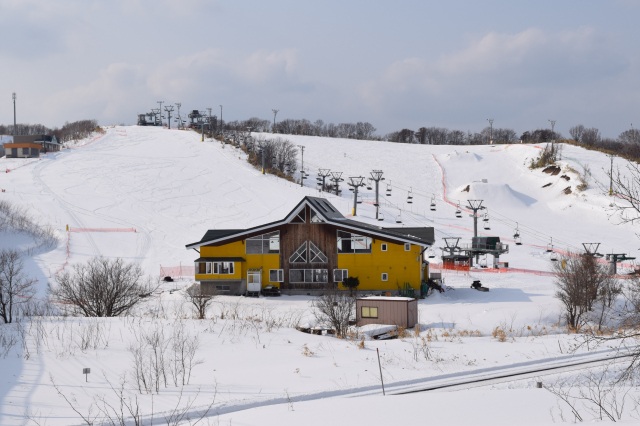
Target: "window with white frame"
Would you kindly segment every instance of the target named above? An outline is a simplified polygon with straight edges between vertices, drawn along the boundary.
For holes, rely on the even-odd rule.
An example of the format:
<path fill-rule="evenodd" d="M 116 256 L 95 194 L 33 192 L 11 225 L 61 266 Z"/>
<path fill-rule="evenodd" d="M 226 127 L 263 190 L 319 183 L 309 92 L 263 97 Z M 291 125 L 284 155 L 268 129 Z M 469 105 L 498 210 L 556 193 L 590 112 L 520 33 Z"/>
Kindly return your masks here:
<path fill-rule="evenodd" d="M 388 246 L 387 243 L 381 243 L 381 251 L 386 251 L 388 250 Z"/>
<path fill-rule="evenodd" d="M 381 281 L 386 281 L 384 282 L 388 281 L 388 273 L 382 273 L 381 276 Z"/>
<path fill-rule="evenodd" d="M 272 282 L 284 282 L 284 270 L 282 269 L 272 269 L 270 270 L 269 271 L 269 281 Z"/>
<path fill-rule="evenodd" d="M 290 256 L 289 261 L 291 263 L 307 263 L 307 242 L 305 242 Z"/>
<path fill-rule="evenodd" d="M 410 251 L 411 249 L 411 244 L 409 243 L 405 243 L 404 246 L 404 250 L 406 251 Z"/>
<path fill-rule="evenodd" d="M 309 252 L 309 262 L 312 263 L 327 263 L 328 259 L 326 255 L 312 242 L 308 242 Z"/>
<path fill-rule="evenodd" d="M 328 263 L 328 257 L 312 242 L 308 241 L 305 242 L 290 256 L 289 261 L 291 263 Z"/>
<path fill-rule="evenodd" d="M 348 269 L 334 269 L 333 272 L 333 282 L 337 283 L 342 282 L 346 281 L 345 280 L 348 276 Z"/>
<path fill-rule="evenodd" d="M 261 270 L 251 270 L 247 272 L 247 284 L 261 284 Z"/>
<path fill-rule="evenodd" d="M 213 262 L 213 273 L 216 274 L 234 274 L 234 262 Z"/>
<path fill-rule="evenodd" d="M 337 243 L 338 253 L 371 253 L 372 238 L 344 231 L 337 231 Z"/>
<path fill-rule="evenodd" d="M 328 269 L 290 269 L 290 274 L 289 283 L 328 283 Z"/>
<path fill-rule="evenodd" d="M 279 253 L 280 249 L 280 235 L 278 230 L 274 232 L 268 233 L 248 238 L 245 241 L 245 249 L 247 254 L 256 254 Z"/>
<path fill-rule="evenodd" d="M 291 223 L 299 224 L 303 224 L 306 223 L 306 212 L 304 208 L 291 220 Z"/>

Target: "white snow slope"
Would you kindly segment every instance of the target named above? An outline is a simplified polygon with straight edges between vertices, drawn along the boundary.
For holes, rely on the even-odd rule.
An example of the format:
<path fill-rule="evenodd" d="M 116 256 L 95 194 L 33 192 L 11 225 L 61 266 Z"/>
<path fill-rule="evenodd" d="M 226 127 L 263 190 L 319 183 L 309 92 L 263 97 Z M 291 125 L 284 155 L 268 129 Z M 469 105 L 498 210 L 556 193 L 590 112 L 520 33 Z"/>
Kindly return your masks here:
<path fill-rule="evenodd" d="M 0 159 L 0 198 L 25 211 L 37 223 L 54 229 L 59 241 L 53 249 L 42 249 L 32 237 L 18 232 L 0 232 L 0 248 L 18 248 L 25 253 L 25 270 L 37 281 L 41 298 L 57 273 L 99 255 L 138 263 L 156 279 L 184 267 L 186 278 L 162 285 L 162 290 L 127 318 L 39 317 L 0 327 L 0 425 L 103 423 L 119 409 L 121 400 L 148 424 L 192 424 L 203 414 L 200 424 L 241 425 L 408 424 L 472 424 L 476 425 L 549 424 L 573 420 L 570 409 L 546 390 L 536 388 L 535 382 L 558 383 L 557 375 L 531 377 L 461 390 L 391 395 L 401 383 L 439 380 L 452 382 L 478 370 L 490 373 L 509 367 L 534 365 L 549 359 L 574 359 L 569 350 L 578 337 L 565 332 L 560 304 L 555 300 L 549 245 L 557 252 L 583 252 L 583 243 L 600 243 L 599 252 L 636 254 L 638 242 L 633 225 L 618 223 L 613 206 L 620 201 L 607 195 L 609 157 L 572 146 L 563 146 L 560 174 L 554 176 L 528 167 L 544 146 L 528 145 L 468 146 L 429 146 L 280 135 L 304 149 L 304 169 L 310 174 L 304 186 L 264 174 L 249 165 L 240 149 L 209 140 L 202 142 L 196 132 L 118 125 L 61 151 L 35 159 Z M 313 323 L 312 297 L 248 298 L 219 297 L 207 313 L 207 320 L 196 320 L 180 291 L 190 284 L 190 269 L 198 253 L 186 250 L 185 245 L 199 240 L 208 229 L 245 228 L 283 218 L 305 195 L 325 196 L 346 216 L 351 216 L 352 196 L 343 182 L 343 196 L 317 192 L 315 176 L 320 167 L 343 173 L 344 180 L 382 169 L 385 178 L 380 187 L 383 222 L 376 222 L 372 191 L 361 189 L 362 203 L 357 205 L 357 219 L 385 226 L 434 226 L 437 240 L 430 259 L 436 272 L 444 238 L 460 238 L 460 244 L 468 244 L 474 231 L 466 200 L 484 200 L 478 234 L 501 237 L 511 248 L 500 260 L 509 263 L 509 270 L 473 269 L 470 273 L 442 271 L 448 291 L 419 300 L 419 330 L 397 340 L 345 340 L 296 332 L 295 324 Z M 173 359 L 172 345 L 185 335 L 198 342 L 191 372 L 184 385 L 168 370 L 158 392 L 138 392 L 132 356 L 154 332 L 163 341 L 165 357 Z M 491 290 L 486 294 L 468 288 L 476 278 Z M 491 335 L 497 327 L 506 332 L 505 342 Z M 512 244 L 516 227 L 524 244 Z M 382 396 L 380 370 L 389 394 Z M 462 219 L 454 216 L 458 204 L 464 211 Z M 623 273 L 634 264 L 617 265 Z M 626 412 L 623 420 L 633 423 L 633 416 Z M 585 419 L 598 418 L 584 409 Z M 582 177 L 588 188 L 579 192 Z"/>

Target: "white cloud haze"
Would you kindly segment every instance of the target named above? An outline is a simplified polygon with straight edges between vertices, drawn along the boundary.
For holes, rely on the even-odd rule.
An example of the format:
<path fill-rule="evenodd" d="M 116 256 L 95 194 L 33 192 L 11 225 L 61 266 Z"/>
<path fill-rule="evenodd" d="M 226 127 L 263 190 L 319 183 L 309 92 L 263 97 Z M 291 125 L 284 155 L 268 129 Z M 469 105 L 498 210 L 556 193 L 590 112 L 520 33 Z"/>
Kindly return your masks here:
<path fill-rule="evenodd" d="M 405 127 L 435 126 L 480 132 L 489 117 L 495 120 L 494 126 L 514 129 L 518 133 L 548 126 L 548 118 L 557 120 L 557 129 L 566 136 L 570 127 L 578 124 L 599 128 L 604 136 L 615 137 L 632 123 L 640 102 L 636 16 L 640 5 L 622 1 L 605 2 L 587 1 L 516 3 L 495 0 L 479 4 L 470 1 L 438 2 L 407 1 L 394 6 L 380 2 L 324 2 L 321 6 L 286 0 L 266 3 L 255 0 L 239 2 L 191 0 L 187 2 L 153 1 L 20 1 L 0 0 L 0 26 L 4 41 L 0 45 L 0 62 L 3 67 L 0 96 L 0 124 L 13 123 L 12 91 L 17 93 L 17 122 L 41 123 L 54 128 L 77 119 L 96 119 L 102 124 L 135 123 L 136 115 L 157 107 L 157 101 L 181 102 L 184 110 L 224 107 L 223 119 L 271 118 L 271 108 L 279 108 L 278 118 L 322 119 L 326 122 L 370 121 L 381 135 Z"/>

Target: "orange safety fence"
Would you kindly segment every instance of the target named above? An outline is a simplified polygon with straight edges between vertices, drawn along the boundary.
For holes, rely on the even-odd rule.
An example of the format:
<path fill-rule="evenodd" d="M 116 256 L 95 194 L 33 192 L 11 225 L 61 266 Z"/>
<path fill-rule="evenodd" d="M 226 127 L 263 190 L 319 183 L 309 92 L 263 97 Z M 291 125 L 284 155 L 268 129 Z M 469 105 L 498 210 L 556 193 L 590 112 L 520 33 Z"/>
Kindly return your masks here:
<path fill-rule="evenodd" d="M 132 232 L 137 232 L 135 228 L 75 228 L 67 226 L 67 232 L 75 232 L 79 233 L 84 232 Z"/>
<path fill-rule="evenodd" d="M 168 266 L 164 266 L 160 265 L 160 272 L 159 276 L 162 277 L 168 276 L 173 277 L 188 277 L 193 278 L 195 275 L 195 266 L 191 265 Z"/>

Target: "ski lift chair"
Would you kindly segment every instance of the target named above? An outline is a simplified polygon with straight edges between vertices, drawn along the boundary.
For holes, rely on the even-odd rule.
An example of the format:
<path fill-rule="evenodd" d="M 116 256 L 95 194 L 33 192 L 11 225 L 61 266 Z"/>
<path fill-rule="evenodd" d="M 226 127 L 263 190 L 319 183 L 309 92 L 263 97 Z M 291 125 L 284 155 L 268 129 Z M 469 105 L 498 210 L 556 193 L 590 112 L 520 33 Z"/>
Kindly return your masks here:
<path fill-rule="evenodd" d="M 519 232 L 518 225 L 516 225 L 516 228 L 514 232 L 513 238 L 516 245 L 522 245 L 521 237 Z"/>
<path fill-rule="evenodd" d="M 516 232 L 513 237 L 516 245 L 522 245 L 522 243 L 520 235 L 518 232 Z"/>
<path fill-rule="evenodd" d="M 460 208 L 460 204 L 458 203 L 456 207 L 455 217 L 456 216 L 458 218 L 462 218 L 462 212 Z"/>

